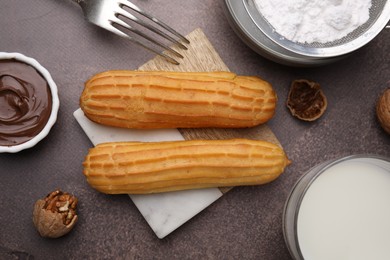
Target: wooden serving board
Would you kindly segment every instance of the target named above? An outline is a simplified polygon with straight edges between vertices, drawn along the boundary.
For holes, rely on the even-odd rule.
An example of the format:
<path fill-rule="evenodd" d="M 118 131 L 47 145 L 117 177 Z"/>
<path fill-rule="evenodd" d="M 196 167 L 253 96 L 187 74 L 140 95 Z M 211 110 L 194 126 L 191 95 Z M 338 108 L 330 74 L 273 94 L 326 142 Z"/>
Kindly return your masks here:
<path fill-rule="evenodd" d="M 169 71 L 197 72 L 214 71 L 230 71 L 219 55 L 211 44 L 202 30 L 198 28 L 185 37 L 192 42 L 187 46 L 189 50 L 183 50 L 173 47 L 177 51 L 184 56 L 184 59 L 179 59 L 180 65 L 176 65 L 169 63 L 159 56 L 139 67 L 139 70 L 150 71 L 158 70 Z M 211 128 L 189 129 L 179 129 L 180 132 L 186 140 L 197 139 L 220 139 L 245 138 L 259 140 L 265 140 L 280 145 L 280 143 L 269 127 L 264 124 L 259 126 L 250 128 L 240 129 Z M 231 189 L 229 188 L 219 188 L 224 193 Z"/>

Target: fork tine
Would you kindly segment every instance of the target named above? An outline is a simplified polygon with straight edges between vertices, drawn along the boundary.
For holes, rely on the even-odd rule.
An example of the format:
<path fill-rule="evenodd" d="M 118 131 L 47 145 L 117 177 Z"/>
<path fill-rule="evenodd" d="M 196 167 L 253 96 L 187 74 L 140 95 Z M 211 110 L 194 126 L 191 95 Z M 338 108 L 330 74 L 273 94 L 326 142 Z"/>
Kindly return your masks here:
<path fill-rule="evenodd" d="M 154 39 L 142 32 L 134 28 L 127 23 L 122 20 L 118 19 L 121 21 L 120 25 L 133 32 L 143 37 L 159 46 L 164 49 L 168 50 L 173 53 L 177 56 L 181 58 L 183 58 L 183 56 L 168 46 Z M 124 17 L 128 18 L 133 21 L 143 26 L 145 25 L 143 24 L 145 23 L 140 20 L 131 14 L 119 7 L 115 10 L 116 14 L 116 18 L 118 15 L 122 15 Z M 157 29 L 149 26 L 151 25 L 146 24 L 145 26 L 152 31 L 155 32 Z M 183 45 L 183 49 L 188 50 L 186 49 L 188 48 Z M 177 41 L 173 39 L 173 43 L 177 42 Z"/>
<path fill-rule="evenodd" d="M 190 42 L 187 38 L 182 35 L 166 24 L 156 18 L 145 12 L 137 6 L 131 2 L 127 0 L 119 0 L 118 2 L 122 5 L 127 7 L 138 13 L 152 21 L 168 31 L 180 39 L 187 44 L 191 43 Z M 171 37 L 161 31 L 160 31 L 162 34 L 171 38 Z M 177 42 L 176 40 L 173 41 Z"/>
<path fill-rule="evenodd" d="M 144 27 L 157 34 L 173 43 L 177 45 L 181 48 L 185 50 L 189 49 L 184 45 L 184 44 L 177 40 L 172 37 L 166 33 L 154 26 L 141 20 L 135 16 L 123 9 L 122 10 L 122 11 L 118 11 L 118 13 L 120 12 L 121 15 Z"/>
<path fill-rule="evenodd" d="M 167 55 L 156 50 L 148 46 L 134 38 L 125 33 L 113 26 L 113 24 L 116 24 L 132 31 L 138 34 L 139 32 L 142 37 L 144 37 L 143 33 L 133 29 L 133 28 L 119 18 L 115 17 L 115 19 L 110 20 L 111 24 L 111 28 L 109 30 L 115 33 L 120 36 L 121 36 L 146 49 L 164 58 L 171 63 L 177 65 L 181 64 L 180 63 L 168 55 Z M 164 48 L 164 46 L 160 46 L 160 43 L 159 43 L 147 36 L 147 40 L 151 41 L 153 43 L 158 45 L 163 48 Z M 171 51 L 176 54 L 177 54 L 178 57 L 183 58 L 183 56 L 172 49 L 168 47 L 167 46 L 167 50 Z"/>
<path fill-rule="evenodd" d="M 168 46 L 154 39 L 142 32 L 134 28 L 116 16 L 116 19 L 111 19 L 111 23 L 116 24 L 125 28 L 138 35 L 139 35 L 147 40 L 160 47 L 168 51 L 169 51 L 175 55 L 180 58 L 183 58 L 183 56 L 179 53 Z M 119 13 L 117 14 L 121 15 L 123 14 Z"/>

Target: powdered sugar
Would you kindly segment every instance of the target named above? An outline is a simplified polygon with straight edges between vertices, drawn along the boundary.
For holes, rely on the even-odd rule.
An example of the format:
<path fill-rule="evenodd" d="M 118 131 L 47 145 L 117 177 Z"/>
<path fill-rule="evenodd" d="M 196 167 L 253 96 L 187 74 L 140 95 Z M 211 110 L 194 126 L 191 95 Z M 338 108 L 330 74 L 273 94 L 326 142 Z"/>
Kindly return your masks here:
<path fill-rule="evenodd" d="M 369 20 L 369 10 L 371 6 L 371 0 L 254 0 L 257 7 L 260 12 L 264 17 L 273 27 L 277 33 L 292 41 L 302 43 L 315 43 L 313 42 L 324 43 L 331 42 L 342 38 Z"/>

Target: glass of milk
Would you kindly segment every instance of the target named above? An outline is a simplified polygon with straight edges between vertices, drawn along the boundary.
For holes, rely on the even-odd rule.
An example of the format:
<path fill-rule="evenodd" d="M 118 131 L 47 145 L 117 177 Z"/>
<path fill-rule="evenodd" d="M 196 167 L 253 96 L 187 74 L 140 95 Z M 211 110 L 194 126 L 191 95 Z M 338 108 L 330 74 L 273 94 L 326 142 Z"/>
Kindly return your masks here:
<path fill-rule="evenodd" d="M 323 163 L 314 167 L 301 177 L 294 187 L 285 205 L 283 220 L 283 230 L 286 243 L 291 255 L 296 259 L 322 260 L 323 259 L 341 260 L 377 259 L 375 260 L 390 259 L 390 159 L 371 155 L 354 155 Z"/>

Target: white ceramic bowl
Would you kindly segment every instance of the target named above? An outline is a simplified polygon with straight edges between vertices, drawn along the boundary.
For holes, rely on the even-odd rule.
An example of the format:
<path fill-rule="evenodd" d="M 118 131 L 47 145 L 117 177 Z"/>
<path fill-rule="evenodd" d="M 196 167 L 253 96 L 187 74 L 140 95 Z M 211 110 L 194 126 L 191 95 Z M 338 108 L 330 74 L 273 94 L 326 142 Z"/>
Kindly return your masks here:
<path fill-rule="evenodd" d="M 57 86 L 48 71 L 34 59 L 19 53 L 12 53 L 0 52 L 0 60 L 8 60 L 13 59 L 18 61 L 23 62 L 35 68 L 43 77 L 47 82 L 50 89 L 52 100 L 52 109 L 48 120 L 45 126 L 38 135 L 34 137 L 26 142 L 12 146 L 0 146 L 0 153 L 15 153 L 20 151 L 26 149 L 33 147 L 45 137 L 47 136 L 56 121 L 59 108 L 59 104 L 58 91 Z"/>

